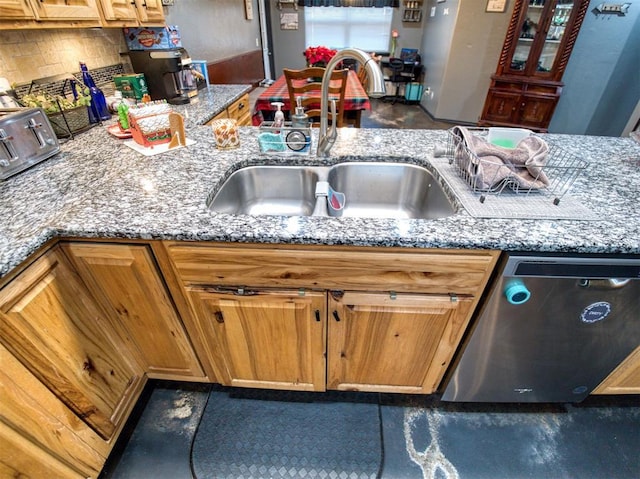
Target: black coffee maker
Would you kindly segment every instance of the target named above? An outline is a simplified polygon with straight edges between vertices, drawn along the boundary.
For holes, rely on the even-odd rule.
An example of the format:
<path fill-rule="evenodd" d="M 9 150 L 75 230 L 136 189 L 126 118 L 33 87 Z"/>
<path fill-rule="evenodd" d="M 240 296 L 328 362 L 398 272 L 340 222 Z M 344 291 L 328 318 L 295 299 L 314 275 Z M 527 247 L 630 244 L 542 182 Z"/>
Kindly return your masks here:
<path fill-rule="evenodd" d="M 166 99 L 169 104 L 185 104 L 190 102 L 191 98 L 197 95 L 197 84 L 192 69 L 192 61 L 184 47 L 175 49 L 166 49 L 130 51 L 129 56 L 135 73 L 144 73 L 151 100 L 159 100 Z"/>

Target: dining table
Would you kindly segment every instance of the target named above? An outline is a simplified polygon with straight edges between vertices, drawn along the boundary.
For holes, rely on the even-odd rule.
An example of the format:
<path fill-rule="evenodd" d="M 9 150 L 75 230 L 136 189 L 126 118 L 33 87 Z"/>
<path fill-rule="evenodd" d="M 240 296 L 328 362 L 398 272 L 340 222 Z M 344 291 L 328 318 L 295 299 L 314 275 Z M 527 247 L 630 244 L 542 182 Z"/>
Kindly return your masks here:
<path fill-rule="evenodd" d="M 279 102 L 283 104 L 281 108 L 287 118 L 291 109 L 291 104 L 286 79 L 284 74 L 279 77 L 273 83 L 260 94 L 256 101 L 252 114 L 252 122 L 254 126 L 258 126 L 265 120 L 272 120 L 277 107 L 272 103 Z M 362 110 L 370 110 L 371 106 L 369 98 L 356 73 L 354 70 L 349 70 L 345 94 L 345 102 L 344 109 L 345 123 L 347 126 L 351 125 L 358 128 L 360 127 Z M 318 90 L 317 95 L 320 100 L 320 91 Z M 315 94 L 315 92 L 310 92 L 310 94 Z"/>

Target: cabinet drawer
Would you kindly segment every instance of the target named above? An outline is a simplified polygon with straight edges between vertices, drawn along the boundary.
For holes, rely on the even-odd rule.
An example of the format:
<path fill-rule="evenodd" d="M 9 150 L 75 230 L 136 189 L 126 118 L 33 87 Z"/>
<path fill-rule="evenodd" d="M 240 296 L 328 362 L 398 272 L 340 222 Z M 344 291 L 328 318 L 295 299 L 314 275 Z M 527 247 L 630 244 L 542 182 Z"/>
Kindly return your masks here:
<path fill-rule="evenodd" d="M 520 92 L 524 90 L 526 85 L 520 82 L 511 82 L 499 81 L 495 80 L 491 88 L 504 91 L 516 92 Z"/>
<path fill-rule="evenodd" d="M 486 283 L 500 252 L 461 250 L 407 250 L 399 248 L 373 248 L 321 246 L 227 245 L 207 243 L 191 244 L 168 242 L 167 247 L 175 269 L 181 281 L 187 285 L 248 285 L 253 287 L 364 290 L 407 292 L 451 293 L 475 295 Z"/>
<path fill-rule="evenodd" d="M 245 94 L 239 99 L 227 108 L 229 118 L 236 119 L 238 122 L 239 126 L 245 126 L 248 124 L 242 122 L 247 120 L 245 118 L 250 118 L 250 114 L 249 95 Z"/>

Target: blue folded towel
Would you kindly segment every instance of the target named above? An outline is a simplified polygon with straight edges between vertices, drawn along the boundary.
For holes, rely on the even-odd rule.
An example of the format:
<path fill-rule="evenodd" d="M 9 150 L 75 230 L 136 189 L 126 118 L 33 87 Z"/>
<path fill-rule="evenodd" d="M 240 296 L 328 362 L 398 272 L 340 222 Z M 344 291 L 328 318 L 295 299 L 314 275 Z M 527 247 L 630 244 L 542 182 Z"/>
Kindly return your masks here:
<path fill-rule="evenodd" d="M 262 152 L 277 151 L 286 151 L 286 145 L 283 138 L 281 134 L 277 134 L 273 133 L 263 132 L 258 135 L 258 141 Z"/>

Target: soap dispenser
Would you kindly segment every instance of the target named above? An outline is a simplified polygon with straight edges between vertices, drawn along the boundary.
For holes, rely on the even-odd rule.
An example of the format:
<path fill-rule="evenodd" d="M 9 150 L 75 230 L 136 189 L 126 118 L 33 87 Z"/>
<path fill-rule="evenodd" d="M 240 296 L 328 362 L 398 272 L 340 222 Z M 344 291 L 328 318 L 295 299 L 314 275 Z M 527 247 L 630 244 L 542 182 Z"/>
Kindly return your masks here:
<path fill-rule="evenodd" d="M 309 119 L 307 114 L 306 114 L 302 105 L 302 97 L 296 97 L 297 106 L 295 108 L 295 113 L 291 116 L 292 128 L 307 128 L 309 125 Z"/>
<path fill-rule="evenodd" d="M 274 118 L 273 127 L 278 128 L 280 128 L 284 126 L 285 119 L 284 118 L 284 114 L 281 110 L 281 108 L 284 104 L 281 102 L 273 102 L 270 104 L 274 106 L 278 109 L 276 110 Z"/>

